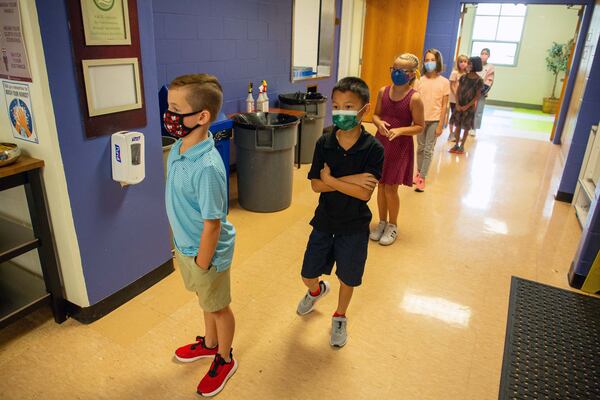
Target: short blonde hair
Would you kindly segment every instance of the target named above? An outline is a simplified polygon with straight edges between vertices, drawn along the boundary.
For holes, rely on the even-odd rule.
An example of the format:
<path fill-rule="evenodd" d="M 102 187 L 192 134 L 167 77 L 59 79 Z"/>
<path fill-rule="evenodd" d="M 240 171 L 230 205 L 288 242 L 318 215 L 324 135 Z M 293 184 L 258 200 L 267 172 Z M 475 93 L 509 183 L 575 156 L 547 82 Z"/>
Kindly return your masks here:
<path fill-rule="evenodd" d="M 222 105 L 223 99 L 223 92 L 222 87 L 218 80 L 215 76 L 208 74 L 190 74 L 177 77 L 169 84 L 169 89 L 183 88 L 187 89 L 186 99 L 194 111 L 208 110 L 210 114 L 211 122 L 215 121 Z"/>

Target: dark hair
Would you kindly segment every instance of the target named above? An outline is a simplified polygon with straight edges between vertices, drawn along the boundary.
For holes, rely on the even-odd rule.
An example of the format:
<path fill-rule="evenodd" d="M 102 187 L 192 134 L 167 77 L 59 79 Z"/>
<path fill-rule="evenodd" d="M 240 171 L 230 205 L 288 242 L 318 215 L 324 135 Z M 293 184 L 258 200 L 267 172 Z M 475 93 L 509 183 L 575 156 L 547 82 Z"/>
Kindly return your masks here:
<path fill-rule="evenodd" d="M 360 98 L 363 103 L 363 105 L 369 103 L 370 99 L 370 95 L 369 88 L 365 81 L 357 77 L 345 77 L 337 82 L 332 91 L 332 98 L 335 91 L 345 92 L 349 91 L 355 94 Z"/>
<path fill-rule="evenodd" d="M 424 65 L 425 63 L 425 58 L 429 52 L 430 53 L 433 54 L 435 58 L 436 62 L 436 67 L 435 71 L 439 73 L 443 72 L 443 59 L 442 55 L 440 51 L 434 48 L 430 48 L 432 49 L 428 49 L 425 53 L 425 57 L 423 59 L 423 64 L 422 73 L 424 76 L 427 72 Z"/>
<path fill-rule="evenodd" d="M 473 57 L 471 57 L 469 58 L 469 62 L 472 66 L 471 72 L 479 72 L 483 70 L 483 67 L 481 58 L 477 56 Z"/>
<path fill-rule="evenodd" d="M 480 52 L 480 54 L 484 52 L 485 51 L 488 55 L 488 57 L 491 53 L 490 54 L 490 49 L 488 48 L 483 48 Z"/>
<path fill-rule="evenodd" d="M 186 100 L 195 111 L 207 110 L 210 114 L 210 122 L 215 121 L 222 105 L 223 99 L 222 87 L 218 80 L 215 76 L 207 74 L 190 74 L 177 77 L 169 84 L 169 89 L 186 88 L 187 90 Z"/>

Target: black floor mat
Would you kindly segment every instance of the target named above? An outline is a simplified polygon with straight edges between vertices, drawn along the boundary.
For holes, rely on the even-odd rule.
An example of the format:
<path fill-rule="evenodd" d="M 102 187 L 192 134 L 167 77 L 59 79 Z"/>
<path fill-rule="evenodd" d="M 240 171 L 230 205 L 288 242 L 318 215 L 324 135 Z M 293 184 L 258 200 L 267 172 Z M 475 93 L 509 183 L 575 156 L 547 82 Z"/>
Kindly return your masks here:
<path fill-rule="evenodd" d="M 510 301 L 499 400 L 551 399 L 556 400 L 600 400 L 600 299 L 556 288 L 519 278 L 513 277 L 511 287 Z"/>

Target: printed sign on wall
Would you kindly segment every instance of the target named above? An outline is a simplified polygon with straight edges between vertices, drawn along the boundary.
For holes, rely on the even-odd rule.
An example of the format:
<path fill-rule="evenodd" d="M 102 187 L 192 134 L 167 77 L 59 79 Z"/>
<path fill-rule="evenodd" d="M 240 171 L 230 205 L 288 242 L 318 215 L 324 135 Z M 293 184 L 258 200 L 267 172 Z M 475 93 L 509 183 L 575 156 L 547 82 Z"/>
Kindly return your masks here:
<path fill-rule="evenodd" d="M 35 129 L 33 118 L 29 85 L 20 83 L 2 81 L 4 91 L 8 115 L 11 125 L 13 137 L 30 142 L 39 143 L 37 132 Z"/>
<path fill-rule="evenodd" d="M 129 20 L 128 4 L 127 0 L 81 0 L 83 22 L 86 44 L 87 46 L 96 45 L 131 45 L 130 27 Z"/>
<path fill-rule="evenodd" d="M 28 61 L 26 48 L 22 30 L 19 1 L 0 1 L 0 55 L 2 58 L 0 64 L 0 78 L 13 80 L 32 82 Z"/>

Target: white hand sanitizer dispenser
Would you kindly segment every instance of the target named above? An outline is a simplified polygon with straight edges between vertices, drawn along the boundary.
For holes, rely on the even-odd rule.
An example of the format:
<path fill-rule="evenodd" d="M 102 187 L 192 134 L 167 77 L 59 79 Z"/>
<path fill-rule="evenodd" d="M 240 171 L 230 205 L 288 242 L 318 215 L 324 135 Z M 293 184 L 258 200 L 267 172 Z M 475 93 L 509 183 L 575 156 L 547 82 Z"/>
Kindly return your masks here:
<path fill-rule="evenodd" d="M 122 186 L 140 183 L 145 177 L 145 157 L 144 134 L 137 132 L 121 131 L 113 134 L 111 138 L 112 170 L 112 174 L 113 180 L 120 182 Z"/>

